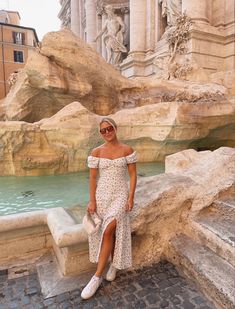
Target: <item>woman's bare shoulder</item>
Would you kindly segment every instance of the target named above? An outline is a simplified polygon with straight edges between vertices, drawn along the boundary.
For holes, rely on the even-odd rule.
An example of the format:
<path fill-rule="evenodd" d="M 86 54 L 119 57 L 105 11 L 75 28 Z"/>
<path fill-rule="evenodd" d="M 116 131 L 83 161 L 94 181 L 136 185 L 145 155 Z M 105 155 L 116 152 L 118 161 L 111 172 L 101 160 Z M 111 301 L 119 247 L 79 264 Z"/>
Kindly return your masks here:
<path fill-rule="evenodd" d="M 100 152 L 103 147 L 103 145 L 101 145 L 95 148 L 91 151 L 91 155 L 95 157 L 100 157 Z"/>
<path fill-rule="evenodd" d="M 134 149 L 130 146 L 126 144 L 122 144 L 122 146 L 124 150 L 125 156 L 129 155 L 134 152 Z"/>

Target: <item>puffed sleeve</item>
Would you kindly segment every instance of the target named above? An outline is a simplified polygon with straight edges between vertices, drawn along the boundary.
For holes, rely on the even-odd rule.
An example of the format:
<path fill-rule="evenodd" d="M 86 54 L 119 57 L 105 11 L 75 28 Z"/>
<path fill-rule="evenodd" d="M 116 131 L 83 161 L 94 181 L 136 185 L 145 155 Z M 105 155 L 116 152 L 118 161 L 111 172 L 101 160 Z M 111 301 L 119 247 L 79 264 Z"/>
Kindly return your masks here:
<path fill-rule="evenodd" d="M 88 156 L 87 163 L 88 163 L 88 167 L 91 168 L 98 168 L 99 162 L 99 158 L 97 157 L 92 156 Z"/>
<path fill-rule="evenodd" d="M 129 164 L 137 162 L 137 153 L 135 150 L 134 152 L 127 156 L 126 155 L 126 160 L 127 164 Z"/>

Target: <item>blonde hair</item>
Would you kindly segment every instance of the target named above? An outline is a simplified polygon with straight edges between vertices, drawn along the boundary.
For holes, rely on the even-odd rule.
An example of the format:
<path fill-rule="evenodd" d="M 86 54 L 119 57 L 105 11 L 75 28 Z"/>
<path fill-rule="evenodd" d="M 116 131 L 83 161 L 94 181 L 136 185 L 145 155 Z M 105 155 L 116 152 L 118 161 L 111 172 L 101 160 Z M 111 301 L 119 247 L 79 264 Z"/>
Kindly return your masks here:
<path fill-rule="evenodd" d="M 116 133 L 117 128 L 117 124 L 116 123 L 113 119 L 108 117 L 103 117 L 105 118 L 102 118 L 99 124 L 101 127 L 101 124 L 104 122 L 108 122 L 114 129 Z"/>

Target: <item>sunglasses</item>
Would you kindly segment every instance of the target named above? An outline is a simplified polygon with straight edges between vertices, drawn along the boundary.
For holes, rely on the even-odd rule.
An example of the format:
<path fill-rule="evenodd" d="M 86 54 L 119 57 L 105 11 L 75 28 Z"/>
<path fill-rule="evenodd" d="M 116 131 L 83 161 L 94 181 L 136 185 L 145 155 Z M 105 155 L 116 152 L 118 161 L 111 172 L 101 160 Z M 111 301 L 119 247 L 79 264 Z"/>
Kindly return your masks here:
<path fill-rule="evenodd" d="M 114 127 L 112 126 L 108 126 L 108 127 L 101 129 L 100 130 L 101 135 L 102 134 L 106 134 L 106 132 L 110 132 L 114 131 Z"/>

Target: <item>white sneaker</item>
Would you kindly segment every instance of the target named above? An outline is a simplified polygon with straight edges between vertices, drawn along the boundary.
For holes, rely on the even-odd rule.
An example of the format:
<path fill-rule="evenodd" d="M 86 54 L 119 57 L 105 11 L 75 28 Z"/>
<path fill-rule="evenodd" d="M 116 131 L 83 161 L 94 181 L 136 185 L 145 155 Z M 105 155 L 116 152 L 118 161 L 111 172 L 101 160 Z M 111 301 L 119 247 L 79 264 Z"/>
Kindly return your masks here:
<path fill-rule="evenodd" d="M 91 279 L 82 291 L 81 296 L 84 299 L 88 299 L 93 296 L 102 282 L 102 277 L 98 277 L 94 275 L 93 276 Z"/>
<path fill-rule="evenodd" d="M 117 270 L 113 265 L 112 263 L 111 263 L 108 271 L 106 275 L 106 280 L 111 281 L 112 281 L 116 278 L 116 274 Z"/>

